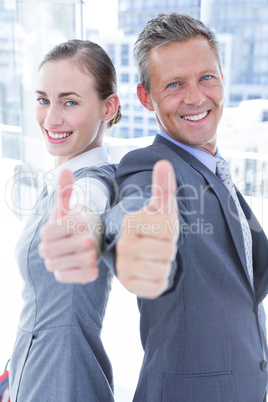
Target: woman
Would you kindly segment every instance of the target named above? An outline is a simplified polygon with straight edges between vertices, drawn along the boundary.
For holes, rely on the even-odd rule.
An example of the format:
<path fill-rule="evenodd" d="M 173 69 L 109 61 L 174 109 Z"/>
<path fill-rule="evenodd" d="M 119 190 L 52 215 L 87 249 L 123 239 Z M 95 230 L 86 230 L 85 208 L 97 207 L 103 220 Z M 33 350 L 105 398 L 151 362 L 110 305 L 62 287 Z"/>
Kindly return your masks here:
<path fill-rule="evenodd" d="M 21 315 L 18 332 L 11 361 L 10 376 L 12 402 L 75 401 L 113 401 L 113 383 L 111 366 L 100 339 L 100 333 L 112 277 L 101 261 L 97 267 L 101 237 L 101 226 L 98 215 L 111 205 L 114 194 L 113 181 L 114 167 L 108 164 L 108 157 L 102 146 L 104 131 L 120 120 L 121 116 L 119 102 L 116 92 L 116 73 L 110 58 L 100 46 L 89 41 L 71 40 L 57 46 L 46 55 L 39 69 L 36 94 L 36 118 L 42 132 L 49 153 L 55 156 L 55 169 L 46 176 L 46 184 L 36 205 L 36 214 L 30 218 L 18 243 L 16 253 L 19 266 L 25 284 L 23 293 L 24 305 Z M 87 285 L 82 285 L 79 275 L 84 270 L 89 271 Z M 78 282 L 66 284 L 60 282 Z"/>

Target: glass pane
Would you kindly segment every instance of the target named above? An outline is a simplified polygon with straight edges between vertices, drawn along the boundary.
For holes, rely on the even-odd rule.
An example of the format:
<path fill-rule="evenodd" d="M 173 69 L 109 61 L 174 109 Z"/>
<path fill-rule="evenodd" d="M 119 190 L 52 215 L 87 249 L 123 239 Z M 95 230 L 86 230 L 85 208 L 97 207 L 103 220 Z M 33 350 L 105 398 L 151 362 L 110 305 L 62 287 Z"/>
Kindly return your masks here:
<path fill-rule="evenodd" d="M 24 225 L 26 219 L 29 215 L 38 191 L 37 182 L 38 170 L 42 171 L 51 161 L 47 155 L 41 135 L 34 118 L 35 100 L 34 91 L 38 65 L 45 53 L 57 43 L 64 41 L 71 37 L 78 37 L 81 33 L 81 6 L 81 1 L 16 0 L 0 0 L 0 7 L 0 137 L 0 162 L 1 176 L 0 181 L 1 249 L 0 302 L 1 308 L 0 319 L 1 325 L 0 362 L 2 366 L 10 357 L 15 337 L 21 305 L 21 282 L 14 255 L 15 245 Z M 4 367 L 0 366 L 1 374 Z"/>

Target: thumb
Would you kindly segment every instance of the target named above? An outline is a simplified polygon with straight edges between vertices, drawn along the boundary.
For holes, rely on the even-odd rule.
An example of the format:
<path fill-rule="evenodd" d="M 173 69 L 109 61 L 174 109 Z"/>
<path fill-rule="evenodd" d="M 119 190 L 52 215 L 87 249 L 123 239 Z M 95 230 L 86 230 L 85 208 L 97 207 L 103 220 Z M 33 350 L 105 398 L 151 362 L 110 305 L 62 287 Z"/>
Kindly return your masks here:
<path fill-rule="evenodd" d="M 58 182 L 57 187 L 56 200 L 56 204 L 54 216 L 57 219 L 61 218 L 68 213 L 69 209 L 69 203 L 72 192 L 74 179 L 73 178 L 73 174 L 69 169 L 65 169 L 61 171 Z"/>
<path fill-rule="evenodd" d="M 152 179 L 152 195 L 149 204 L 150 208 L 157 212 L 157 213 L 173 215 L 177 210 L 176 204 L 176 200 L 175 196 L 177 187 L 175 173 L 172 165 L 169 161 L 165 160 L 160 160 L 154 165 Z"/>

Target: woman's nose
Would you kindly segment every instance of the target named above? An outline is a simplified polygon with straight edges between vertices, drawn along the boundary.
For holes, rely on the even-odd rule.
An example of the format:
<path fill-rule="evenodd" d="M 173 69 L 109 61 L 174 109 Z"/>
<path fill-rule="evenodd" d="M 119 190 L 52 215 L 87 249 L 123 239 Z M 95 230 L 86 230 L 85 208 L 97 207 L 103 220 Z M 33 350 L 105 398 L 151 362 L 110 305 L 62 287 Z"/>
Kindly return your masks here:
<path fill-rule="evenodd" d="M 52 127 L 61 125 L 63 121 L 62 113 L 61 112 L 59 108 L 55 105 L 50 105 L 50 106 L 47 110 L 47 114 L 45 119 L 45 123 L 48 127 Z"/>

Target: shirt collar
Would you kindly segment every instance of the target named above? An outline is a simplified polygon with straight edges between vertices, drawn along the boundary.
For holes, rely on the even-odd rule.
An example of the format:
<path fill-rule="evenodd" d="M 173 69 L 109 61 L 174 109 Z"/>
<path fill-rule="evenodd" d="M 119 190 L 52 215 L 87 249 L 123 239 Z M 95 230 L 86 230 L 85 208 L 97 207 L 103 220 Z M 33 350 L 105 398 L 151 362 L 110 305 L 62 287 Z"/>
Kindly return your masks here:
<path fill-rule="evenodd" d="M 222 157 L 217 147 L 216 154 L 217 155 L 213 156 L 207 152 L 197 148 L 195 148 L 179 142 L 175 140 L 162 130 L 160 130 L 159 135 L 172 142 L 178 146 L 185 150 L 197 159 L 215 174 L 216 172 L 216 157 Z"/>
<path fill-rule="evenodd" d="M 46 173 L 44 179 L 47 188 L 48 194 L 55 190 L 54 189 L 58 181 L 60 173 L 63 169 L 68 168 L 73 172 L 85 167 L 96 166 L 101 166 L 109 163 L 109 157 L 107 152 L 104 147 L 98 147 L 93 149 L 92 149 L 81 154 L 75 157 L 64 163 L 58 167 L 47 172 Z"/>

